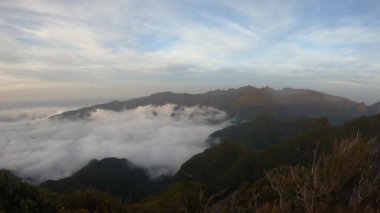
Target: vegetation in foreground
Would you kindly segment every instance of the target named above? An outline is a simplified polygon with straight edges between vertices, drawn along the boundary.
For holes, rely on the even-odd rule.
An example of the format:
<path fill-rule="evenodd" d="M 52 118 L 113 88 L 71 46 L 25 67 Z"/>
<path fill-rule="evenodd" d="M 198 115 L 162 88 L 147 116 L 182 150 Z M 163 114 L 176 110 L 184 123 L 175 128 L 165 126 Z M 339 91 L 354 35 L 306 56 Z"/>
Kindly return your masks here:
<path fill-rule="evenodd" d="M 363 140 L 359 137 L 343 141 L 335 144 L 332 153 L 326 155 L 322 152 L 317 159 L 317 148 L 315 151 L 313 164 L 309 167 L 297 166 L 282 166 L 266 172 L 266 177 L 253 183 L 246 183 L 241 186 L 239 190 L 229 196 L 225 199 L 215 204 L 211 209 L 217 212 L 249 212 L 253 211 L 260 212 L 377 212 L 380 207 L 380 144 L 377 139 Z"/>
<path fill-rule="evenodd" d="M 24 182 L 15 176 L 10 171 L 0 170 L 0 212 L 13 213 L 22 213 L 29 212 L 33 213 L 48 212 L 60 212 L 64 213 L 73 212 L 128 212 L 125 204 L 121 203 L 119 199 L 115 198 L 108 193 L 89 189 L 66 194 L 58 194 L 42 187 L 34 186 Z"/>

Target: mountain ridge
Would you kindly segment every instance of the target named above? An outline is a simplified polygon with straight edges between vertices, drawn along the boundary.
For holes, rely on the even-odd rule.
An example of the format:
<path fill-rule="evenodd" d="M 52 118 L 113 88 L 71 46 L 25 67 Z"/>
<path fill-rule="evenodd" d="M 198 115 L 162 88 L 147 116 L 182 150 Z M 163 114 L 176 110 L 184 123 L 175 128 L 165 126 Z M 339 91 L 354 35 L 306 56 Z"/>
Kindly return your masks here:
<path fill-rule="evenodd" d="M 168 176 L 162 176 L 155 179 L 150 178 L 145 169 L 139 167 L 132 162 L 124 158 L 107 157 L 100 160 L 93 159 L 85 166 L 72 175 L 68 177 L 57 180 L 49 180 L 42 183 L 40 185 L 58 192 L 73 192 L 79 190 L 84 190 L 89 188 L 93 188 L 99 190 L 108 191 L 113 195 L 127 201 L 136 199 L 160 192 L 163 189 L 171 182 L 172 178 Z"/>
<path fill-rule="evenodd" d="M 254 180 L 264 175 L 264 171 L 281 165 L 297 165 L 295 164 L 305 165 L 311 163 L 313 159 L 313 152 L 318 146 L 319 152 L 323 151 L 327 153 L 331 151 L 334 141 L 338 141 L 346 138 L 350 138 L 355 135 L 360 135 L 362 139 L 378 138 L 380 135 L 380 114 L 373 116 L 364 116 L 349 121 L 338 127 L 330 126 L 322 120 L 323 128 L 319 128 L 291 138 L 289 138 L 260 150 L 254 149 L 246 145 L 243 141 L 238 138 L 231 138 L 205 150 L 204 152 L 197 154 L 184 163 L 175 175 L 177 181 L 192 181 L 210 185 L 213 190 L 218 190 L 229 185 L 234 188 L 235 184 L 240 183 L 245 180 Z M 239 124 L 243 128 L 246 124 Z"/>
<path fill-rule="evenodd" d="M 258 88 L 251 86 L 244 86 L 236 89 L 232 88 L 225 90 L 217 90 L 196 94 L 183 93 L 163 92 L 155 93 L 151 95 L 124 101 L 114 101 L 106 103 L 64 112 L 64 113 L 53 116 L 52 118 L 64 119 L 85 119 L 91 116 L 91 113 L 98 109 L 117 111 L 121 111 L 147 105 L 162 105 L 170 103 L 182 106 L 210 106 L 227 112 L 229 116 L 244 120 L 253 120 L 262 115 L 267 114 L 277 115 L 285 118 L 294 119 L 301 116 L 306 117 L 326 117 L 334 124 L 340 124 L 355 117 L 371 114 L 374 110 L 369 106 L 345 98 L 307 89 L 300 89 L 284 88 L 280 90 L 275 90 L 269 87 Z"/>
<path fill-rule="evenodd" d="M 372 114 L 379 114 L 380 112 L 380 102 L 376 102 L 378 103 L 375 103 L 369 106 L 369 109 Z"/>
<path fill-rule="evenodd" d="M 52 185 L 33 186 L 21 180 L 8 171 L 0 171 L 0 209 L 9 212 L 58 212 L 58 210 L 96 212 L 177 212 L 185 209 L 189 212 L 202 212 L 213 208 L 212 212 L 236 212 L 227 210 L 242 209 L 259 210 L 269 205 L 277 205 L 280 198 L 276 186 L 285 187 L 286 198 L 292 205 L 287 207 L 292 210 L 283 212 L 303 212 L 304 205 L 297 196 L 300 188 L 305 188 L 308 193 L 317 192 L 318 196 L 314 197 L 319 203 L 316 212 L 360 212 L 371 209 L 375 212 L 379 207 L 379 188 L 380 148 L 378 139 L 380 135 L 380 115 L 358 117 L 338 127 L 329 126 L 325 119 L 309 120 L 311 125 L 304 125 L 304 121 L 295 121 L 294 125 L 270 117 L 275 120 L 257 120 L 257 124 L 241 123 L 232 128 L 227 127 L 222 131 L 227 131 L 227 135 L 217 135 L 226 138 L 218 144 L 192 157 L 184 163 L 174 177 L 160 183 L 149 183 L 145 172 L 126 159 L 110 157 L 100 160 L 93 160 L 86 166 L 70 177 L 51 182 Z M 360 206 L 353 206 L 350 201 L 353 195 L 361 195 Z M 273 138 L 261 131 L 261 127 L 279 135 Z M 268 141 L 272 141 L 264 147 L 256 147 L 258 140 Z M 241 138 L 228 133 L 231 129 L 235 132 L 248 134 Z M 252 199 L 258 199 L 259 205 L 251 206 Z M 318 166 L 318 173 L 313 173 L 314 164 Z M 329 191 L 317 191 L 326 187 Z M 280 208 L 276 208 L 272 212 L 279 212 Z M 277 127 L 272 125 L 277 123 L 281 126 Z M 239 202 L 232 201 L 237 198 Z"/>

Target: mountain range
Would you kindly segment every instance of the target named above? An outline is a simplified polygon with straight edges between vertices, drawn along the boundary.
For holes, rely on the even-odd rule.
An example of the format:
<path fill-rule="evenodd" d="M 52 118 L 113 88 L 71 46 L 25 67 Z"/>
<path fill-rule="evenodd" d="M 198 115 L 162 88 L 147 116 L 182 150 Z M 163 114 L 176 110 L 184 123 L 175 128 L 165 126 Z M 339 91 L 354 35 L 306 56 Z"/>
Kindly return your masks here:
<path fill-rule="evenodd" d="M 246 86 L 237 89 L 217 90 L 199 94 L 194 94 L 165 92 L 157 93 L 145 97 L 137 98 L 125 101 L 113 101 L 108 103 L 96 105 L 62 113 L 52 117 L 62 119 L 79 119 L 88 118 L 92 112 L 98 109 L 117 111 L 135 108 L 139 106 L 152 105 L 163 105 L 169 103 L 175 104 L 181 106 L 210 106 L 224 111 L 228 113 L 230 117 L 234 117 L 238 120 L 253 120 L 265 114 L 269 114 L 286 119 L 295 119 L 299 117 L 325 117 L 329 119 L 332 124 L 342 124 L 343 122 L 359 116 L 373 114 L 380 111 L 380 103 L 369 106 L 341 97 L 331 95 L 311 90 L 286 88 L 279 90 L 275 90 L 269 87 L 257 88 L 250 86 Z"/>
<path fill-rule="evenodd" d="M 184 163 L 173 177 L 163 176 L 152 180 L 145 170 L 135 165 L 130 160 L 111 157 L 91 160 L 87 165 L 70 176 L 59 180 L 49 180 L 38 186 L 32 186 L 22 181 L 7 171 L 0 171 L 0 211 L 25 212 L 57 211 L 62 212 L 254 212 L 361 212 L 376 212 L 380 207 L 380 141 L 380 102 L 370 106 L 347 99 L 310 90 L 290 89 L 274 90 L 268 87 L 258 88 L 249 86 L 236 89 L 219 90 L 198 94 L 178 94 L 170 92 L 158 93 L 145 97 L 124 101 L 115 101 L 65 112 L 50 119 L 88 119 L 96 109 L 121 111 L 147 105 L 161 105 L 172 103 L 181 106 L 210 106 L 227 112 L 229 116 L 237 121 L 232 125 L 214 132 L 209 137 L 210 148 L 193 156 Z"/>
<path fill-rule="evenodd" d="M 346 150 L 352 148 L 353 153 L 344 157 L 353 159 L 359 163 L 368 157 L 372 159 L 365 165 L 368 174 L 374 175 L 372 182 L 364 187 L 372 187 L 370 191 L 365 192 L 372 196 L 361 201 L 366 205 L 380 194 L 380 172 L 375 168 L 380 168 L 380 149 L 379 142 L 375 139 L 380 136 L 380 115 L 362 117 L 351 120 L 340 126 L 331 126 L 326 118 L 302 118 L 292 121 L 286 121 L 268 116 L 264 116 L 252 121 L 237 124 L 218 131 L 210 135 L 210 140 L 219 139 L 220 143 L 192 157 L 184 163 L 173 178 L 164 178 L 153 181 L 149 181 L 144 171 L 125 159 L 107 158 L 99 161 L 94 159 L 86 166 L 70 177 L 55 181 L 46 181 L 42 186 L 58 192 L 72 193 L 76 191 L 91 188 L 102 191 L 108 191 L 119 199 L 136 201 L 130 206 L 131 212 L 175 212 L 181 208 L 185 208 L 192 211 L 199 211 L 208 199 L 212 199 L 212 208 L 227 208 L 225 202 L 232 202 L 231 199 L 240 199 L 242 203 L 237 205 L 246 208 L 247 202 L 252 199 L 251 188 L 261 193 L 261 202 L 275 202 L 276 194 L 271 188 L 265 177 L 267 171 L 276 171 L 286 166 L 293 166 L 295 171 L 299 168 L 309 168 L 313 163 L 315 159 L 321 159 L 332 154 L 338 155 L 332 159 L 338 159 L 343 155 L 336 151 L 336 145 L 341 144 L 340 148 Z M 354 167 L 354 162 L 346 159 L 332 167 L 339 174 L 342 169 L 346 168 L 345 163 L 353 172 L 338 184 L 343 184 L 326 196 L 350 198 L 356 189 L 354 184 L 368 184 L 360 183 L 361 167 Z M 358 159 L 356 155 L 369 143 L 375 146 L 371 155 L 364 155 Z M 343 201 L 336 200 L 331 204 L 348 205 Z M 349 140 L 358 140 L 351 147 Z M 331 170 L 321 170 L 321 175 Z"/>

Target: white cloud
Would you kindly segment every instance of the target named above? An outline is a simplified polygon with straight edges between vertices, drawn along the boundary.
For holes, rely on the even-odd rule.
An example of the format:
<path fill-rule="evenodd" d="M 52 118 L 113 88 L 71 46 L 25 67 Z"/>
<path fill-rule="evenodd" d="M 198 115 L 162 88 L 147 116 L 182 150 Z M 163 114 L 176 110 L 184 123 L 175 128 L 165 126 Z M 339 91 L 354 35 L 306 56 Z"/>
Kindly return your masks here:
<path fill-rule="evenodd" d="M 43 107 L 39 108 L 17 108 L 4 110 L 0 110 L 0 123 L 12 122 L 25 121 L 29 122 L 29 121 L 41 119 L 45 119 L 68 110 L 67 108 L 65 109 L 58 107 L 47 107 L 41 108 Z"/>
<path fill-rule="evenodd" d="M 248 23 L 250 29 L 263 35 L 267 36 L 271 36 L 288 31 L 290 29 L 296 24 L 296 15 L 295 10 L 297 1 L 292 0 L 286 1 L 277 0 L 267 1 L 249 1 L 243 0 L 233 1 L 223 0 L 222 3 L 235 10 L 249 20 L 244 21 Z"/>
<path fill-rule="evenodd" d="M 379 25 L 367 24 L 366 20 L 353 16 L 348 21 L 347 17 L 338 17 L 336 21 L 329 21 L 328 17 L 310 17 L 321 21 L 315 27 L 315 22 L 308 22 L 307 12 L 314 12 L 301 1 L 212 1 L 172 1 L 168 0 L 156 1 L 124 1 L 120 0 L 102 1 L 70 1 L 8 0 L 0 2 L 0 91 L 24 90 L 27 95 L 29 87 L 44 89 L 51 88 L 53 84 L 59 84 L 68 88 L 72 85 L 87 84 L 103 86 L 115 84 L 140 84 L 144 89 L 154 84 L 169 85 L 193 82 L 199 80 L 191 76 L 212 76 L 215 82 L 221 80 L 219 76 L 228 75 L 227 72 L 244 71 L 258 79 L 266 79 L 270 85 L 276 87 L 275 82 L 291 78 L 302 81 L 306 78 L 322 82 L 326 79 L 320 76 L 331 76 L 331 81 L 344 81 L 355 78 L 370 76 L 370 84 L 379 84 L 374 76 L 379 73 L 379 52 L 376 48 L 379 44 Z M 234 82 L 246 81 L 244 76 Z M 248 84 L 262 84 L 260 80 Z M 344 73 L 352 74 L 347 79 Z M 182 79 L 181 83 L 171 79 Z M 210 81 L 204 78 L 203 82 Z"/>
<path fill-rule="evenodd" d="M 174 174 L 185 161 L 195 154 L 203 151 L 208 146 L 205 142 L 209 134 L 227 125 L 225 121 L 227 115 L 223 112 L 209 107 L 178 107 L 169 104 L 162 106 L 146 106 L 124 111 L 120 113 L 100 110 L 93 113 L 90 121 L 68 121 L 43 119 L 35 120 L 14 119 L 0 122 L 0 168 L 8 169 L 25 178 L 30 178 L 38 182 L 49 179 L 57 179 L 70 175 L 82 167 L 90 160 L 111 157 L 127 158 L 139 166 L 147 169 L 153 177 L 163 174 Z M 2 111 L 0 115 L 4 117 L 8 114 L 8 118 L 15 118 L 16 111 Z M 29 117 L 33 118 L 36 110 L 31 110 Z M 29 113 L 24 110 L 18 114 Z"/>
<path fill-rule="evenodd" d="M 313 43 L 319 45 L 350 45 L 371 44 L 375 44 L 380 45 L 380 30 L 372 27 L 356 26 L 341 26 L 333 28 L 319 27 L 314 27 L 310 29 L 306 29 L 298 33 L 295 37 L 295 39 L 299 39 L 304 41 Z"/>
<path fill-rule="evenodd" d="M 14 60 L 7 60 L 0 65 L 3 68 L 0 73 L 23 77 L 29 77 L 51 81 L 99 81 L 105 79 L 116 80 L 113 70 L 119 75 L 127 76 L 131 74 L 153 74 L 168 73 L 181 67 L 195 67 L 197 71 L 215 70 L 231 64 L 230 59 L 235 53 L 248 50 L 258 42 L 258 36 L 254 37 L 236 26 L 229 23 L 226 29 L 222 27 L 207 27 L 197 23 L 181 19 L 180 11 L 172 12 L 168 2 L 153 2 L 139 3 L 116 1 L 110 2 L 102 9 L 103 3 L 98 2 L 88 5 L 84 2 L 73 4 L 62 1 L 53 2 L 45 1 L 30 1 L 26 3 L 16 2 L 0 5 L 3 12 L 9 8 L 16 10 L 16 14 L 4 13 L 2 24 L 12 30 L 2 31 L 0 37 L 7 41 L 8 46 L 4 46 L 2 55 L 14 58 Z M 138 40 L 143 34 L 158 36 L 168 39 L 174 44 L 167 49 L 158 49 L 158 51 L 146 51 L 139 45 L 149 45 L 149 38 L 140 44 Z M 28 19 L 36 20 L 34 24 L 26 24 Z"/>

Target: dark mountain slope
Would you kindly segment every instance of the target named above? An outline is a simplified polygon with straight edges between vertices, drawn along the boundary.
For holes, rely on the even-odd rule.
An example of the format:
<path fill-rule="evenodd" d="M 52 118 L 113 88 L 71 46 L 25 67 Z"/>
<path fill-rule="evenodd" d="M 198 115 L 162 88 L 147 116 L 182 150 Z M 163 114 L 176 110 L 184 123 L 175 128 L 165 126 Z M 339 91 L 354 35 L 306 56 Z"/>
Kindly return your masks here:
<path fill-rule="evenodd" d="M 380 102 L 378 102 L 370 106 L 369 107 L 369 112 L 372 114 L 379 114 L 380 112 Z"/>
<path fill-rule="evenodd" d="M 16 212 L 14 213 L 23 212 L 57 212 L 58 210 L 57 206 L 58 202 L 55 194 L 49 191 L 25 183 L 20 179 L 15 176 L 10 172 L 5 170 L 0 170 L 0 212 Z"/>
<path fill-rule="evenodd" d="M 263 149 L 282 142 L 287 141 L 308 132 L 317 131 L 329 127 L 329 124 L 327 120 L 322 118 L 318 118 L 310 119 L 302 118 L 292 121 L 287 121 L 271 116 L 263 116 L 253 121 L 250 121 L 236 125 L 227 127 L 221 130 L 215 132 L 210 136 L 211 140 L 219 139 L 222 142 L 236 142 L 250 148 L 257 149 Z"/>
<path fill-rule="evenodd" d="M 84 167 L 74 174 L 69 177 L 54 181 L 47 181 L 41 184 L 44 187 L 52 189 L 58 192 L 72 192 L 89 188 L 109 192 L 115 196 L 122 198 L 124 200 L 132 200 L 147 196 L 158 192 L 165 188 L 171 182 L 171 178 L 167 177 L 162 177 L 155 180 L 151 180 L 145 170 L 134 165 L 126 159 L 106 158 L 99 161 L 95 160 L 90 161 L 88 165 Z"/>
<path fill-rule="evenodd" d="M 190 181 L 202 183 L 208 185 L 212 191 L 216 191 L 227 188 L 234 188 L 244 181 L 253 181 L 264 176 L 264 171 L 282 165 L 296 165 L 294 164 L 307 165 L 313 160 L 313 151 L 318 147 L 319 152 L 330 150 L 334 141 L 347 137 L 355 136 L 359 131 L 363 139 L 380 136 L 380 115 L 377 116 L 362 117 L 346 123 L 340 127 L 331 127 L 322 129 L 318 131 L 311 132 L 260 151 L 248 149 L 239 143 L 239 141 L 222 143 L 194 156 L 182 165 L 176 176 L 176 181 Z"/>
<path fill-rule="evenodd" d="M 22 213 L 29 212 L 34 213 L 41 212 L 45 213 L 56 212 L 128 212 L 127 207 L 122 204 L 120 200 L 116 199 L 106 192 L 101 192 L 93 190 L 75 191 L 77 192 L 66 194 L 57 194 L 45 188 L 31 185 L 23 181 L 8 171 L 0 170 L 0 212 Z"/>
<path fill-rule="evenodd" d="M 377 212 L 380 207 L 380 163 L 380 141 L 375 138 L 368 140 L 357 137 L 350 139 L 345 139 L 334 144 L 333 151 L 316 159 L 314 163 L 308 166 L 281 166 L 267 171 L 266 175 L 263 179 L 253 182 L 247 182 L 242 184 L 239 189 L 211 207 L 211 212 L 236 212 L 232 209 L 239 209 L 240 212 Z"/>
<path fill-rule="evenodd" d="M 220 109 L 227 112 L 232 117 L 236 117 L 243 120 L 252 120 L 264 114 L 270 114 L 285 118 L 294 119 L 301 116 L 308 117 L 328 117 L 332 123 L 337 124 L 361 115 L 365 115 L 368 111 L 367 106 L 344 98 L 330 95 L 310 90 L 296 89 L 287 88 L 280 90 L 274 90 L 268 87 L 262 88 L 258 88 L 247 86 L 236 89 L 220 90 L 212 91 L 200 94 L 180 94 L 168 92 L 157 93 L 146 97 L 138 98 L 126 101 L 114 101 L 109 103 L 97 105 L 63 113 L 59 115 L 54 116 L 54 118 L 72 119 L 78 119 L 87 118 L 91 113 L 97 109 L 103 109 L 116 111 L 120 111 L 146 105 L 162 105 L 167 103 L 171 103 L 183 106 L 193 106 L 197 105 L 204 106 L 209 106 Z"/>

